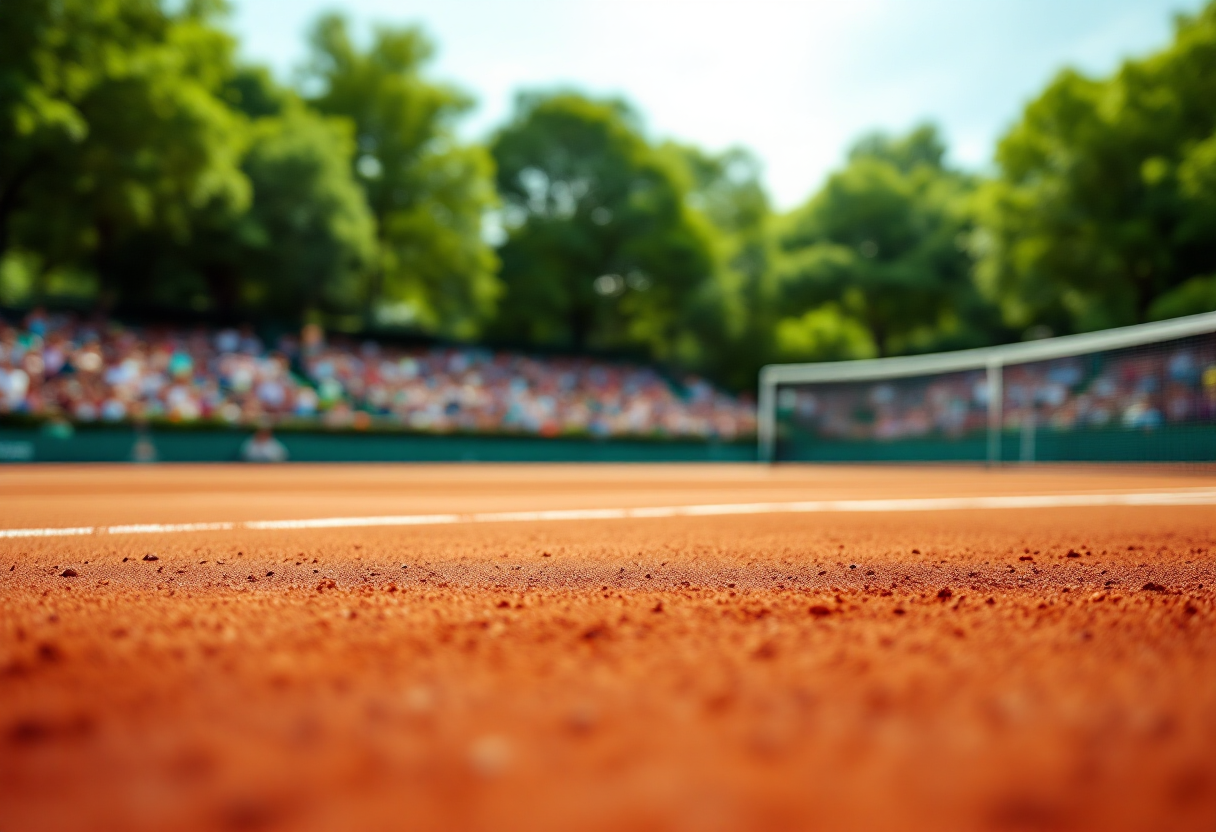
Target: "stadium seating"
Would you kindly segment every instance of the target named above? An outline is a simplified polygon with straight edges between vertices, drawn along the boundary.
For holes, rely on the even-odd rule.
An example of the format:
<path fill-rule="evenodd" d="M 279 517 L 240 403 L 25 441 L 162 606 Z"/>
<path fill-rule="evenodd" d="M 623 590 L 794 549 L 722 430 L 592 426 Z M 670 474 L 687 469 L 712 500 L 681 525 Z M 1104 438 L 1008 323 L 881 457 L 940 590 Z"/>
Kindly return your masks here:
<path fill-rule="evenodd" d="M 694 376 L 675 382 L 651 368 L 587 358 L 547 358 L 468 347 L 401 348 L 370 341 L 328 340 L 315 328 L 281 338 L 269 349 L 250 328 L 225 329 L 122 325 L 112 320 L 82 321 L 72 316 L 32 313 L 17 327 L 0 322 L 0 414 L 65 418 L 77 422 L 116 422 L 146 420 L 253 425 L 269 420 L 343 428 L 387 427 L 436 432 L 516 433 L 533 435 L 652 436 L 731 439 L 755 433 L 755 409 L 750 399 L 731 397 Z"/>

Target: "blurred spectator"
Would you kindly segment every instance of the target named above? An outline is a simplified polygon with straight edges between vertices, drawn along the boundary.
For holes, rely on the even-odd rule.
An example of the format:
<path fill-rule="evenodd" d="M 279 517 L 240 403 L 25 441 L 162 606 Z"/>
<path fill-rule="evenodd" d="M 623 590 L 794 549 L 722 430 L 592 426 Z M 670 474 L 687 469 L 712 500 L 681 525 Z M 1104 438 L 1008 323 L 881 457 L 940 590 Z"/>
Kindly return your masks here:
<path fill-rule="evenodd" d="M 1167 425 L 1216 420 L 1216 336 L 1208 335 L 1168 344 L 1004 367 L 1003 425 L 1015 430 L 1027 419 L 1040 428 L 1055 430 L 1116 427 L 1139 430 L 1155 430 Z M 988 389 L 984 371 L 970 371 L 944 375 L 877 382 L 828 384 L 785 389 L 777 405 L 793 422 L 825 439 L 888 440 L 937 435 L 955 437 L 984 431 L 987 425 Z"/>
<path fill-rule="evenodd" d="M 157 461 L 158 456 L 156 448 L 147 430 L 146 425 L 141 424 L 137 426 L 137 437 L 132 449 L 132 461 L 139 463 L 152 463 Z"/>
<path fill-rule="evenodd" d="M 241 457 L 245 462 L 266 463 L 275 463 L 287 461 L 288 453 L 284 445 L 275 438 L 269 427 L 263 426 L 252 436 L 245 440 L 241 447 Z"/>
<path fill-rule="evenodd" d="M 0 324 L 0 413 L 60 416 L 79 422 L 157 420 L 261 424 L 264 419 L 313 422 L 334 428 L 403 427 L 421 431 L 507 432 L 551 436 L 574 433 L 601 436 L 647 435 L 730 439 L 755 433 L 755 410 L 750 401 L 727 396 L 697 377 L 676 385 L 649 368 L 577 358 L 539 358 L 474 348 L 401 349 L 370 342 L 328 341 L 315 324 L 267 349 L 251 329 L 189 330 L 164 327 L 124 328 L 110 321 L 95 325 L 66 316 L 37 312 L 20 329 Z"/>
<path fill-rule="evenodd" d="M 542 359 L 470 348 L 403 351 L 365 342 L 360 348 L 341 343 L 333 345 L 315 345 L 304 360 L 304 372 L 316 383 L 321 399 L 343 397 L 367 413 L 421 430 L 482 432 L 502 430 L 551 436 L 566 433 L 588 433 L 598 436 L 653 434 L 731 438 L 752 433 L 756 427 L 753 407 L 721 393 L 695 377 L 679 392 L 653 369 L 609 364 L 581 358 Z"/>

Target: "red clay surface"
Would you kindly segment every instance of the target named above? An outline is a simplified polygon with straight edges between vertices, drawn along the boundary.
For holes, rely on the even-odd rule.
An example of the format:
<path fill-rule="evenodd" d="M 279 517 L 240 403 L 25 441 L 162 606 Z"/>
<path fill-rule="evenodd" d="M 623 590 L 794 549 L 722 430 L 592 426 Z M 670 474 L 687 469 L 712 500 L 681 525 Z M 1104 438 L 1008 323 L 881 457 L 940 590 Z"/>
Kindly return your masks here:
<path fill-rule="evenodd" d="M 682 518 L 351 529 L 0 539 L 0 829 L 338 829 L 368 828 L 571 829 L 1216 829 L 1216 506 Z M 696 467 L 292 467 L 269 469 L 222 467 L 0 468 L 0 528 L 817 499 L 1059 493 L 1214 486 L 1212 475 L 1159 471 Z"/>

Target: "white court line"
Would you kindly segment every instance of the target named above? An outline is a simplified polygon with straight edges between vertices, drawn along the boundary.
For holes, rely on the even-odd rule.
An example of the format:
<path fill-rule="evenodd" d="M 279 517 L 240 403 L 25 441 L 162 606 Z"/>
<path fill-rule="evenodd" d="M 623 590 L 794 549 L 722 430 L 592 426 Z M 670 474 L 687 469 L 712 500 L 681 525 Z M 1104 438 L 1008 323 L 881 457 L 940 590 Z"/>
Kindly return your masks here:
<path fill-rule="evenodd" d="M 146 524 L 111 526 L 104 528 L 104 533 L 113 534 L 149 534 L 233 529 L 237 524 L 230 522 L 217 522 L 214 523 L 160 524 Z"/>
<path fill-rule="evenodd" d="M 97 530 L 93 527 L 79 527 L 75 528 L 53 528 L 31 529 L 12 529 L 0 530 L 0 538 L 46 537 L 53 536 L 72 536 L 93 534 Z"/>
<path fill-rule="evenodd" d="M 838 500 L 661 506 L 653 507 L 495 512 L 480 513 L 318 518 L 309 519 L 173 524 L 147 524 L 61 528 L 0 529 L 0 538 L 76 536 L 98 534 L 149 534 L 241 529 L 258 530 L 281 530 L 434 525 L 473 523 L 526 522 L 769 514 L 776 513 L 918 512 L 933 511 L 1120 506 L 1191 506 L 1216 505 L 1216 488 L 1193 488 L 1143 492 L 963 497 Z"/>
<path fill-rule="evenodd" d="M 250 521 L 239 525 L 245 528 L 258 530 L 303 529 L 413 525 L 433 525 L 462 522 L 462 516 L 455 514 L 443 515 L 415 515 L 310 519 L 270 521 Z"/>

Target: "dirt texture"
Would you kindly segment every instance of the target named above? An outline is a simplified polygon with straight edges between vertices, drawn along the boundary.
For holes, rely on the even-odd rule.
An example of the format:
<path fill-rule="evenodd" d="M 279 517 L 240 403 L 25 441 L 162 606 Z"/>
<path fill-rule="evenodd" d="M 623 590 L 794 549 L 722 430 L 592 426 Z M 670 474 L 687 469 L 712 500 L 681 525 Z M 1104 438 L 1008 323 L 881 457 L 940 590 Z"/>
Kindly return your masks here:
<path fill-rule="evenodd" d="M 0 829 L 1010 829 L 1214 829 L 1216 816 L 1216 506 L 1185 506 L 673 518 L 284 531 L 247 530 L 0 539 Z M 980 472 L 966 469 L 501 466 L 0 468 L 0 528 L 813 499 L 1029 494 L 1212 487 L 1210 473 L 1107 469 Z"/>

